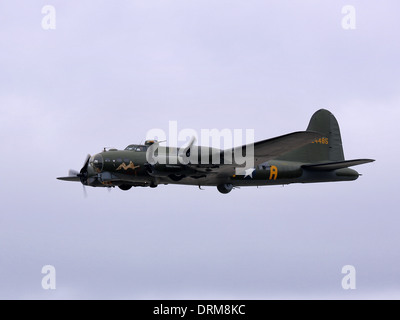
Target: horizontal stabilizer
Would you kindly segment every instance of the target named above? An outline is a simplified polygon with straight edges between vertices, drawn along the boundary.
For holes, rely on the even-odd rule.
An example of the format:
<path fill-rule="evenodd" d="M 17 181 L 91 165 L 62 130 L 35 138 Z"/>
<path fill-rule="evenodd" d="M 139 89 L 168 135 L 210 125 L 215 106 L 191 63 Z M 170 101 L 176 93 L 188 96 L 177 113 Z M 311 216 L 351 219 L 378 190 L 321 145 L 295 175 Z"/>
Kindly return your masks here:
<path fill-rule="evenodd" d="M 332 162 L 303 165 L 302 168 L 310 170 L 321 171 L 326 171 L 340 169 L 349 167 L 362 164 L 369 163 L 374 161 L 376 160 L 370 159 L 357 159 L 355 160 L 349 160 Z"/>

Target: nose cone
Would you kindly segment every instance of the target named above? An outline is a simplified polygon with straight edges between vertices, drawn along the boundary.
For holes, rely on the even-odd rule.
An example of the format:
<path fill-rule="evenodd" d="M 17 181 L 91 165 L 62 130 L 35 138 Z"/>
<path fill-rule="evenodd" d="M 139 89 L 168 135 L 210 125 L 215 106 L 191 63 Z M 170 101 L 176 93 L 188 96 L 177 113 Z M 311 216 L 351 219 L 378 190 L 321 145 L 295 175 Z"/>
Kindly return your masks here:
<path fill-rule="evenodd" d="M 93 168 L 96 173 L 98 173 L 102 172 L 104 164 L 103 156 L 101 154 L 97 154 L 93 156 L 90 162 L 91 167 Z"/>
<path fill-rule="evenodd" d="M 88 165 L 87 172 L 89 177 L 94 176 L 92 175 L 97 175 L 98 171 L 97 171 L 98 169 L 97 168 L 92 166 L 91 164 L 89 167 Z"/>

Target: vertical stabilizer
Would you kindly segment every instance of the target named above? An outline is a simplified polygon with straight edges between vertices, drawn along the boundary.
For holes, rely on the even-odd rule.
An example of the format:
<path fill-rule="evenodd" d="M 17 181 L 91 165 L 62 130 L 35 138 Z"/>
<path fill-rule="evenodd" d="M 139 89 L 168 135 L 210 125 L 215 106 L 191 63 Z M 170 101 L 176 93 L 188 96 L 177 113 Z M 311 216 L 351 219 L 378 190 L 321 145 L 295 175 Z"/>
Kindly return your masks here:
<path fill-rule="evenodd" d="M 294 161 L 298 162 L 309 163 L 332 161 L 344 161 L 344 156 L 340 131 L 338 122 L 332 113 L 325 109 L 321 109 L 316 112 L 312 116 L 306 131 L 315 131 L 323 134 L 323 138 L 317 139 L 312 143 L 293 151 L 287 153 L 281 156 L 278 160 Z"/>

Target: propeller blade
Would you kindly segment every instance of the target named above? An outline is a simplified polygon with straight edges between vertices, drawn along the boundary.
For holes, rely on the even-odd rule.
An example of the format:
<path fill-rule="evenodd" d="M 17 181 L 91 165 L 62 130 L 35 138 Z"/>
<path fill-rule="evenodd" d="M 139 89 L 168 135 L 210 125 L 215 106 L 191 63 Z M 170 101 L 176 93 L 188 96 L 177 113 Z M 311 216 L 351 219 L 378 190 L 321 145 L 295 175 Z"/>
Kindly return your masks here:
<path fill-rule="evenodd" d="M 57 177 L 58 181 L 59 180 L 67 181 L 80 182 L 80 177 L 76 176 L 70 176 L 66 177 Z"/>
<path fill-rule="evenodd" d="M 80 177 L 78 172 L 76 170 L 70 169 L 67 177 L 57 177 L 58 180 L 69 181 L 78 182 L 80 181 Z"/>
<path fill-rule="evenodd" d="M 72 177 L 77 177 L 79 173 L 78 171 L 71 169 L 69 171 L 69 176 Z"/>
<path fill-rule="evenodd" d="M 82 184 L 83 188 L 83 189 L 84 198 L 87 198 L 88 197 L 86 188 L 84 184 Z"/>
<path fill-rule="evenodd" d="M 84 165 L 80 171 L 80 173 L 88 172 L 87 171 L 87 167 L 88 167 L 91 155 L 89 154 L 88 154 L 85 160 Z"/>
<path fill-rule="evenodd" d="M 90 158 L 91 157 L 90 154 L 88 154 L 85 160 L 85 161 L 84 165 L 80 171 L 80 172 L 77 176 L 79 177 L 81 182 L 83 185 L 87 184 L 88 175 L 88 171 L 87 169 L 89 164 Z"/>

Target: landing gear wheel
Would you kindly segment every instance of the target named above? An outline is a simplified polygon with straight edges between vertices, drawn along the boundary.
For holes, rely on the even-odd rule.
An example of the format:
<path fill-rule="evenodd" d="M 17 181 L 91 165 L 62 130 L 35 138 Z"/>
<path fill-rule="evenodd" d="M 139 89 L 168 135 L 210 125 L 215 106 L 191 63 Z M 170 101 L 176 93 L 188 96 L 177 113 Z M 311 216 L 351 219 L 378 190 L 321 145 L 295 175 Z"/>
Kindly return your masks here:
<path fill-rule="evenodd" d="M 126 191 L 130 189 L 131 189 L 131 187 L 133 186 L 124 184 L 119 186 L 118 187 L 122 190 Z"/>
<path fill-rule="evenodd" d="M 218 191 L 223 194 L 227 194 L 228 193 L 233 189 L 233 185 L 229 183 L 225 184 L 222 184 L 217 186 Z"/>

